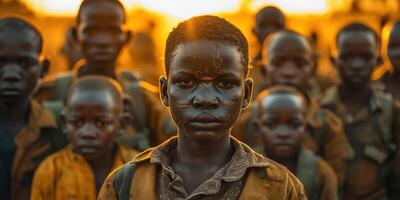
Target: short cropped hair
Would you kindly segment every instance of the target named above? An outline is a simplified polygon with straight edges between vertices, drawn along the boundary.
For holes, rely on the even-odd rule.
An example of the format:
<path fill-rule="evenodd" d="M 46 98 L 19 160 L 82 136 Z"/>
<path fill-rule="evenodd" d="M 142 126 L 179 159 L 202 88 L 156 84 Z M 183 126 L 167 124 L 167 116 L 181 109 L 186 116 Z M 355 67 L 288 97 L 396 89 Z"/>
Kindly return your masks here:
<path fill-rule="evenodd" d="M 294 87 L 283 85 L 276 85 L 264 90 L 257 95 L 256 100 L 256 104 L 258 104 L 259 108 L 261 108 L 261 104 L 263 99 L 267 96 L 274 95 L 293 95 L 298 96 L 302 98 L 308 107 L 311 103 L 311 100 L 306 91 L 303 91 Z M 261 113 L 261 109 L 259 109 L 260 111 Z"/>
<path fill-rule="evenodd" d="M 373 34 L 375 40 L 377 45 L 378 50 L 379 49 L 380 43 L 380 38 L 379 36 L 372 28 L 365 24 L 358 22 L 354 22 L 345 26 L 339 30 L 336 36 L 335 41 L 336 47 L 337 45 L 341 34 L 348 32 L 364 32 Z"/>
<path fill-rule="evenodd" d="M 16 32 L 25 31 L 29 31 L 33 32 L 36 36 L 37 40 L 37 50 L 38 54 L 42 54 L 43 42 L 43 38 L 39 30 L 30 23 L 21 18 L 17 17 L 7 17 L 0 19 L 0 32 L 8 30 L 11 30 Z"/>
<path fill-rule="evenodd" d="M 123 13 L 123 21 L 126 22 L 126 11 L 124 5 L 118 0 L 83 0 L 79 7 L 78 14 L 76 19 L 78 24 L 80 23 L 82 12 L 86 6 L 93 4 L 94 5 L 103 2 L 108 2 L 113 4 L 120 8 L 122 8 L 121 9 Z"/>
<path fill-rule="evenodd" d="M 219 42 L 225 42 L 237 46 L 239 51 L 241 54 L 241 61 L 243 65 L 245 72 L 245 77 L 248 73 L 248 43 L 246 38 L 240 30 L 236 26 L 224 19 L 216 16 L 206 15 L 193 17 L 182 22 L 170 32 L 166 42 L 165 57 L 164 63 L 166 76 L 168 76 L 170 66 L 172 59 L 172 55 L 175 49 L 179 44 L 196 40 L 206 39 Z"/>
<path fill-rule="evenodd" d="M 122 107 L 123 97 L 124 95 L 123 90 L 120 84 L 116 81 L 110 78 L 104 77 L 105 76 L 93 75 L 89 75 L 84 77 L 74 80 L 69 88 L 67 92 L 68 92 L 67 98 L 65 100 L 65 106 L 69 102 L 69 98 L 73 96 L 73 93 L 78 91 L 86 93 L 89 92 L 89 93 L 102 92 L 109 92 L 112 96 L 113 100 L 120 104 Z"/>

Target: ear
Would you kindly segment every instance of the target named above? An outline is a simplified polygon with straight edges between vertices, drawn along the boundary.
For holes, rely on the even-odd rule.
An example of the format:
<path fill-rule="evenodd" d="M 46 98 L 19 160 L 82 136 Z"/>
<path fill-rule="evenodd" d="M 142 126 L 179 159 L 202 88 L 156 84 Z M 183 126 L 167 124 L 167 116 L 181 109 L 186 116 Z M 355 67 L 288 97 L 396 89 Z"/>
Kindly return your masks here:
<path fill-rule="evenodd" d="M 167 107 L 169 107 L 169 103 L 168 88 L 168 82 L 167 78 L 166 78 L 163 76 L 161 76 L 159 80 L 160 81 L 159 83 L 159 87 L 161 99 L 163 104 Z"/>
<path fill-rule="evenodd" d="M 128 29 L 125 33 L 125 38 L 124 45 L 127 45 L 128 44 L 130 40 L 134 38 L 134 33 L 129 30 Z"/>
<path fill-rule="evenodd" d="M 255 36 L 256 34 L 256 28 L 254 26 L 252 29 L 252 32 Z"/>
<path fill-rule="evenodd" d="M 48 73 L 50 66 L 50 61 L 48 59 L 44 59 L 40 64 L 40 78 L 41 78 L 45 77 Z"/>
<path fill-rule="evenodd" d="M 67 135 L 68 136 L 66 129 L 66 121 L 67 123 L 66 118 L 66 110 L 65 108 L 61 111 L 60 116 L 60 120 L 62 124 L 61 126 L 62 132 L 62 133 Z"/>
<path fill-rule="evenodd" d="M 334 68 L 337 68 L 337 60 L 332 54 L 331 56 L 330 54 L 329 59 L 331 63 Z"/>
<path fill-rule="evenodd" d="M 69 31 L 71 35 L 71 38 L 75 41 L 77 42 L 78 41 L 78 37 L 77 28 L 76 26 L 73 26 Z"/>
<path fill-rule="evenodd" d="M 266 73 L 268 73 L 267 68 L 268 67 L 264 64 L 260 64 L 260 69 L 261 67 L 260 71 L 261 69 L 261 73 L 266 79 L 268 74 Z"/>
<path fill-rule="evenodd" d="M 253 85 L 253 80 L 250 78 L 249 78 L 245 81 L 244 90 L 244 95 L 242 104 L 242 108 L 245 108 L 250 104 L 252 95 Z"/>
<path fill-rule="evenodd" d="M 377 68 L 384 64 L 384 63 L 383 59 L 381 55 L 379 55 L 376 62 L 378 62 L 376 64 L 376 68 Z"/>

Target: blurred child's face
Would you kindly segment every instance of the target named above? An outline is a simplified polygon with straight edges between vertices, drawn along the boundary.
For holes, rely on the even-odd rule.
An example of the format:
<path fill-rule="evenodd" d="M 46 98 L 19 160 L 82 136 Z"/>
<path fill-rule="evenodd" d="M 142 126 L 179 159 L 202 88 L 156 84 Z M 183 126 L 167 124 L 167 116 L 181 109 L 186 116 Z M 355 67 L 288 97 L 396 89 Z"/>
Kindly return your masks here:
<path fill-rule="evenodd" d="M 10 31 L 4 30 L 0 32 L 0 104 L 9 105 L 19 104 L 27 101 L 32 94 L 41 74 L 42 67 L 39 61 L 39 56 L 38 47 L 39 43 L 37 35 L 32 31 Z"/>
<path fill-rule="evenodd" d="M 351 88 L 356 89 L 364 87 L 370 80 L 370 78 L 375 66 L 377 65 L 377 47 L 376 40 L 373 34 L 369 32 L 353 31 L 355 32 L 344 32 L 339 36 L 337 44 L 337 48 L 338 54 L 335 62 L 338 67 L 341 80 L 343 84 Z"/>
<path fill-rule="evenodd" d="M 284 29 L 285 24 L 284 23 L 284 16 L 278 11 L 272 9 L 259 13 L 256 17 L 256 22 L 253 31 L 260 43 L 261 44 L 262 44 L 266 37 L 270 34 L 277 31 Z"/>
<path fill-rule="evenodd" d="M 306 88 L 308 85 L 308 79 L 312 76 L 313 72 L 314 63 L 312 50 L 310 45 L 305 39 L 295 35 L 288 35 L 283 33 L 283 35 L 279 35 L 275 36 L 276 38 L 272 40 L 266 50 L 267 52 L 265 56 L 267 60 L 264 60 L 268 78 L 272 85 L 288 85 L 300 88 Z"/>
<path fill-rule="evenodd" d="M 388 43 L 387 52 L 388 57 L 395 71 L 400 71 L 400 24 L 397 24 L 392 30 L 390 34 Z"/>
<path fill-rule="evenodd" d="M 107 152 L 111 151 L 114 143 L 113 139 L 119 132 L 122 120 L 122 103 L 116 103 L 110 92 L 95 92 L 75 90 L 69 98 L 67 104 L 67 112 L 65 116 L 65 124 L 66 130 L 75 152 L 76 152 L 84 156 L 87 160 L 98 159 Z"/>
<path fill-rule="evenodd" d="M 84 57 L 88 62 L 101 63 L 106 63 L 115 62 L 120 53 L 121 50 L 128 40 L 128 33 L 123 29 L 124 23 L 124 17 L 122 9 L 113 3 L 105 2 L 101 2 L 97 4 L 90 4 L 83 8 L 80 18 L 80 22 L 78 25 L 77 30 L 78 42 L 80 43 L 82 52 Z"/>
<path fill-rule="evenodd" d="M 248 105 L 251 96 L 252 80 L 245 80 L 245 72 L 244 67 L 241 61 L 241 55 L 237 47 L 226 43 L 207 40 L 195 40 L 197 41 L 183 43 L 177 46 L 170 64 L 170 68 L 168 74 L 168 80 L 162 78 L 160 84 L 164 104 L 169 106 L 172 117 L 176 124 L 180 134 L 197 142 L 215 142 L 228 134 L 231 128 L 237 119 L 242 108 Z"/>
<path fill-rule="evenodd" d="M 259 128 L 267 155 L 277 158 L 289 158 L 295 156 L 301 147 L 304 134 L 305 134 L 306 124 L 306 115 L 304 99 L 301 97 L 295 95 L 279 94 L 273 94 L 263 98 L 261 105 L 262 114 L 259 116 L 258 123 Z"/>

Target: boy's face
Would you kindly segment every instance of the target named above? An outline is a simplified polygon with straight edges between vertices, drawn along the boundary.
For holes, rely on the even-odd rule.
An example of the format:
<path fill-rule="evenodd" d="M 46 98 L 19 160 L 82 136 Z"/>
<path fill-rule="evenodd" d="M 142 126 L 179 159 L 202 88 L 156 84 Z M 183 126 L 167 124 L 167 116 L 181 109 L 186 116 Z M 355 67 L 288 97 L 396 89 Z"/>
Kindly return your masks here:
<path fill-rule="evenodd" d="M 42 63 L 39 62 L 39 54 L 38 50 L 39 40 L 36 34 L 32 31 L 27 30 L 19 31 L 5 30 L 0 32 L 0 103 L 6 105 L 17 105 L 26 102 L 32 94 L 36 86 L 42 70 Z"/>
<path fill-rule="evenodd" d="M 171 114 L 178 128 L 180 134 L 184 134 L 185 137 L 198 142 L 215 142 L 227 135 L 238 117 L 242 108 L 248 105 L 251 97 L 252 79 L 245 80 L 245 72 L 244 67 L 241 61 L 242 56 L 236 46 L 225 43 L 208 40 L 198 40 L 196 41 L 183 43 L 177 46 L 171 60 L 168 79 L 161 78 L 160 85 L 162 99 L 164 104 L 170 107 Z"/>
<path fill-rule="evenodd" d="M 311 47 L 306 40 L 298 36 L 288 35 L 282 35 L 270 42 L 267 51 L 267 55 L 262 55 L 267 58 L 264 64 L 266 68 L 268 79 L 272 85 L 288 85 L 301 88 L 307 88 L 309 78 L 312 76 L 314 64 L 312 51 Z"/>
<path fill-rule="evenodd" d="M 66 131 L 73 146 L 74 151 L 84 156 L 87 160 L 98 159 L 107 152 L 111 151 L 114 143 L 113 138 L 119 133 L 122 120 L 122 105 L 115 102 L 115 101 L 110 92 L 91 92 L 75 90 L 69 98 L 67 105 L 67 111 L 64 119 Z"/>
<path fill-rule="evenodd" d="M 294 95 L 278 94 L 277 94 L 264 97 L 261 103 L 261 108 L 262 114 L 259 115 L 258 124 L 264 146 L 270 156 L 281 158 L 288 158 L 296 155 L 301 147 L 302 142 L 306 127 L 306 109 L 302 97 Z"/>
<path fill-rule="evenodd" d="M 335 61 L 338 67 L 341 80 L 343 84 L 354 89 L 365 87 L 365 84 L 369 82 L 370 78 L 375 66 L 377 65 L 377 46 L 376 41 L 373 34 L 369 32 L 364 32 L 358 31 L 356 32 L 344 32 L 339 36 L 337 44 L 338 55 Z"/>
<path fill-rule="evenodd" d="M 256 21 L 255 26 L 253 30 L 253 32 L 257 37 L 258 41 L 262 44 L 266 37 L 270 34 L 277 31 L 284 29 L 285 24 L 284 23 L 284 16 L 280 12 L 271 9 L 260 13 L 256 16 Z"/>
<path fill-rule="evenodd" d="M 387 52 L 388 58 L 389 58 L 393 68 L 397 71 L 400 71 L 400 25 L 397 24 L 392 30 L 390 34 L 388 43 Z"/>
<path fill-rule="evenodd" d="M 129 33 L 124 30 L 124 17 L 122 9 L 113 3 L 105 2 L 101 2 L 97 4 L 90 4 L 83 8 L 80 19 L 80 22 L 77 27 L 77 39 L 81 47 L 82 53 L 87 62 L 102 63 L 111 63 L 115 62 L 120 53 L 121 50 L 127 42 L 129 38 Z"/>

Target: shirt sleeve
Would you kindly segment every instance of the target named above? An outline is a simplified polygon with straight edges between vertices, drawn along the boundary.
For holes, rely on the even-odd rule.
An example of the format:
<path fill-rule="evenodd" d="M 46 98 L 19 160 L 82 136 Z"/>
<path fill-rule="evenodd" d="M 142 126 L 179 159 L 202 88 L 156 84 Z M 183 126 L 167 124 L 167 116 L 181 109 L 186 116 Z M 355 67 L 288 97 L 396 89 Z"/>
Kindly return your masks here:
<path fill-rule="evenodd" d="M 30 200 L 51 200 L 56 198 L 55 189 L 55 185 L 53 184 L 57 181 L 56 178 L 56 169 L 55 165 L 52 161 L 51 159 L 46 159 L 40 164 L 35 173 L 34 176 L 32 184 Z"/>
<path fill-rule="evenodd" d="M 113 173 L 107 177 L 102 186 L 99 193 L 97 200 L 117 200 L 117 194 L 114 187 L 115 173 L 115 172 Z"/>
<path fill-rule="evenodd" d="M 318 160 L 317 163 L 317 167 L 318 173 L 320 177 L 320 191 L 319 193 L 320 195 L 318 199 L 331 200 L 337 200 L 338 198 L 338 191 L 337 180 L 336 175 L 333 170 L 326 162 L 322 160 Z"/>

